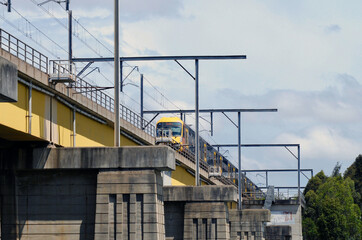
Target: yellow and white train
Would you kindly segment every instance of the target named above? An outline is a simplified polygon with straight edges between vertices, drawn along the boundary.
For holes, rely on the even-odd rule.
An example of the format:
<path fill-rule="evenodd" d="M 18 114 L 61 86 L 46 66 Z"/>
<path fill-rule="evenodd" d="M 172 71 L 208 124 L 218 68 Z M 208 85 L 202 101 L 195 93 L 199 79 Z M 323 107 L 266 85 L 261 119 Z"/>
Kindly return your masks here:
<path fill-rule="evenodd" d="M 178 117 L 163 117 L 157 122 L 156 129 L 156 143 L 164 143 L 171 144 L 175 146 L 181 151 L 188 151 L 195 154 L 195 132 L 186 124 Z M 215 167 L 219 166 L 221 170 L 221 174 L 230 176 L 234 175 L 237 170 L 235 166 L 223 156 L 212 146 L 202 138 L 200 136 L 200 154 L 201 158 L 211 166 Z"/>
<path fill-rule="evenodd" d="M 195 153 L 195 132 L 186 124 L 180 118 L 176 117 L 163 117 L 157 122 L 156 129 L 156 144 L 164 143 L 173 145 L 179 151 L 184 152 Z M 238 169 L 226 158 L 216 149 L 207 142 L 200 136 L 200 155 L 207 164 L 215 169 L 219 169 L 218 174 L 222 175 L 229 178 L 232 178 L 234 183 L 237 184 L 237 175 Z M 261 190 L 248 178 L 242 174 L 244 194 L 260 193 L 263 194 Z"/>

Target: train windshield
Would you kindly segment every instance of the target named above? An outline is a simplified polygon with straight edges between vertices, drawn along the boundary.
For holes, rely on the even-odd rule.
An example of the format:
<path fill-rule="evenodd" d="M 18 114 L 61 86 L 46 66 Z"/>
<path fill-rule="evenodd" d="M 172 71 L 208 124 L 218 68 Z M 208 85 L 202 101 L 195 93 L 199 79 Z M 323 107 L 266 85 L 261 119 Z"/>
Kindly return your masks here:
<path fill-rule="evenodd" d="M 172 134 L 172 136 L 177 137 L 177 136 L 181 136 L 182 128 L 182 124 L 178 122 L 162 122 L 157 124 L 157 137 L 161 137 L 161 134 L 162 130 L 171 130 Z"/>

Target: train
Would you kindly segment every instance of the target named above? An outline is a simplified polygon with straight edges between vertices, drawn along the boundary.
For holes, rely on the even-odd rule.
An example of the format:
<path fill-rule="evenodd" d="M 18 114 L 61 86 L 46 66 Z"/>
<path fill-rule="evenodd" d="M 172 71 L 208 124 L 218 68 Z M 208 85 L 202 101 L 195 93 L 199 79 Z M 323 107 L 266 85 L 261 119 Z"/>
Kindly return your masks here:
<path fill-rule="evenodd" d="M 180 152 L 190 152 L 195 155 L 195 132 L 178 117 L 163 117 L 156 123 L 156 144 L 166 144 L 171 145 Z M 232 180 L 237 185 L 237 174 L 238 170 L 236 166 L 232 163 L 216 149 L 200 136 L 199 144 L 200 148 L 199 155 L 200 153 L 200 159 L 205 161 L 209 166 L 214 176 L 223 176 Z M 257 192 L 261 193 L 261 190 L 248 178 L 242 175 L 244 178 L 243 188 L 245 192 Z"/>

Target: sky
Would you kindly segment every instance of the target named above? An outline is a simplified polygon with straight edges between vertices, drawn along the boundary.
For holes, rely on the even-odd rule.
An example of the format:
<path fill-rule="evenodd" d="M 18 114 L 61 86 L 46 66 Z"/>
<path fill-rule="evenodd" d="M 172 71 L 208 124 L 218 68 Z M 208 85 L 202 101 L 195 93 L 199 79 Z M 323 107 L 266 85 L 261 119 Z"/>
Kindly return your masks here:
<path fill-rule="evenodd" d="M 153 0 L 120 0 L 120 56 L 213 55 L 247 55 L 247 60 L 200 61 L 200 109 L 215 108 L 278 108 L 278 113 L 242 113 L 242 143 L 256 143 L 301 144 L 301 168 L 313 168 L 315 174 L 322 170 L 329 175 L 338 161 L 342 166 L 342 172 L 353 163 L 358 154 L 362 154 L 362 69 L 359 64 L 362 60 L 362 25 L 362 1 L 343 1 L 229 0 L 220 1 L 212 0 Z M 127 75 L 136 65 L 139 71 L 134 71 L 126 78 L 122 103 L 139 113 L 139 73 L 145 74 L 145 110 L 182 109 L 194 109 L 194 80 L 174 62 L 159 62 L 130 62 L 125 64 L 124 71 Z M 2 28 L 54 59 L 67 59 L 67 14 L 61 5 L 51 2 L 38 6 L 43 0 L 12 0 L 13 12 L 7 14 L 5 6 L 0 6 L 0 22 Z M 110 57 L 113 53 L 113 1 L 85 0 L 71 1 L 70 6 L 76 21 L 73 21 L 73 53 L 75 57 Z M 297 168 L 297 160 L 285 148 L 243 148 L 242 153 L 242 169 L 254 169 Z M 224 144 L 237 142 L 237 129 L 225 116 L 216 114 L 214 118 L 214 135 L 210 136 L 210 117 L 206 113 L 201 120 L 201 135 L 211 143 Z M 99 86 L 111 86 L 113 82 L 112 63 L 102 63 L 92 67 L 100 66 L 100 72 L 95 71 L 87 77 L 90 82 Z M 274 180 L 276 185 L 296 185 L 296 175 L 276 175 L 270 175 L 269 183 Z M 237 166 L 237 149 L 221 149 L 230 160 Z M 255 183 L 263 184 L 266 178 L 263 174 L 249 174 Z M 190 72 L 194 73 L 194 61 L 181 62 Z M 194 117 L 190 115 L 185 121 L 194 127 Z M 237 115 L 230 112 L 229 117 L 236 123 Z M 292 153 L 296 154 L 296 149 L 291 148 Z M 302 178 L 302 185 L 308 181 Z M 77 69 L 83 68 L 79 63 Z"/>

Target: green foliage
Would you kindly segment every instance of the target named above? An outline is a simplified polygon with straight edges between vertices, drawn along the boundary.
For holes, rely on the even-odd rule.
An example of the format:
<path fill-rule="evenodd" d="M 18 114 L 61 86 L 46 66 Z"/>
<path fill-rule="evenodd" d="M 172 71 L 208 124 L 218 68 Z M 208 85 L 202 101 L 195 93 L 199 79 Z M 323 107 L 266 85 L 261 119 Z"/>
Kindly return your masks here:
<path fill-rule="evenodd" d="M 355 188 L 356 192 L 353 197 L 354 197 L 355 203 L 357 203 L 359 205 L 361 210 L 362 210 L 362 203 L 361 199 L 362 193 L 362 155 L 359 155 L 355 160 L 355 162 L 346 170 L 344 174 L 344 178 L 350 178 L 354 181 L 355 185 Z"/>
<path fill-rule="evenodd" d="M 354 201 L 355 189 L 354 182 L 349 178 L 343 178 L 339 173 L 340 165 L 337 164 L 331 177 L 327 177 L 322 171 L 319 173 L 308 182 L 305 192 L 306 206 L 303 213 L 303 232 L 304 238 L 309 240 L 320 239 L 361 239 L 362 235 L 362 229 L 361 212 L 359 207 Z"/>
<path fill-rule="evenodd" d="M 324 174 L 323 170 L 316 175 L 312 178 L 311 178 L 307 184 L 303 193 L 306 197 L 306 193 L 313 189 L 314 193 L 319 187 L 321 185 L 326 181 L 328 177 Z"/>

